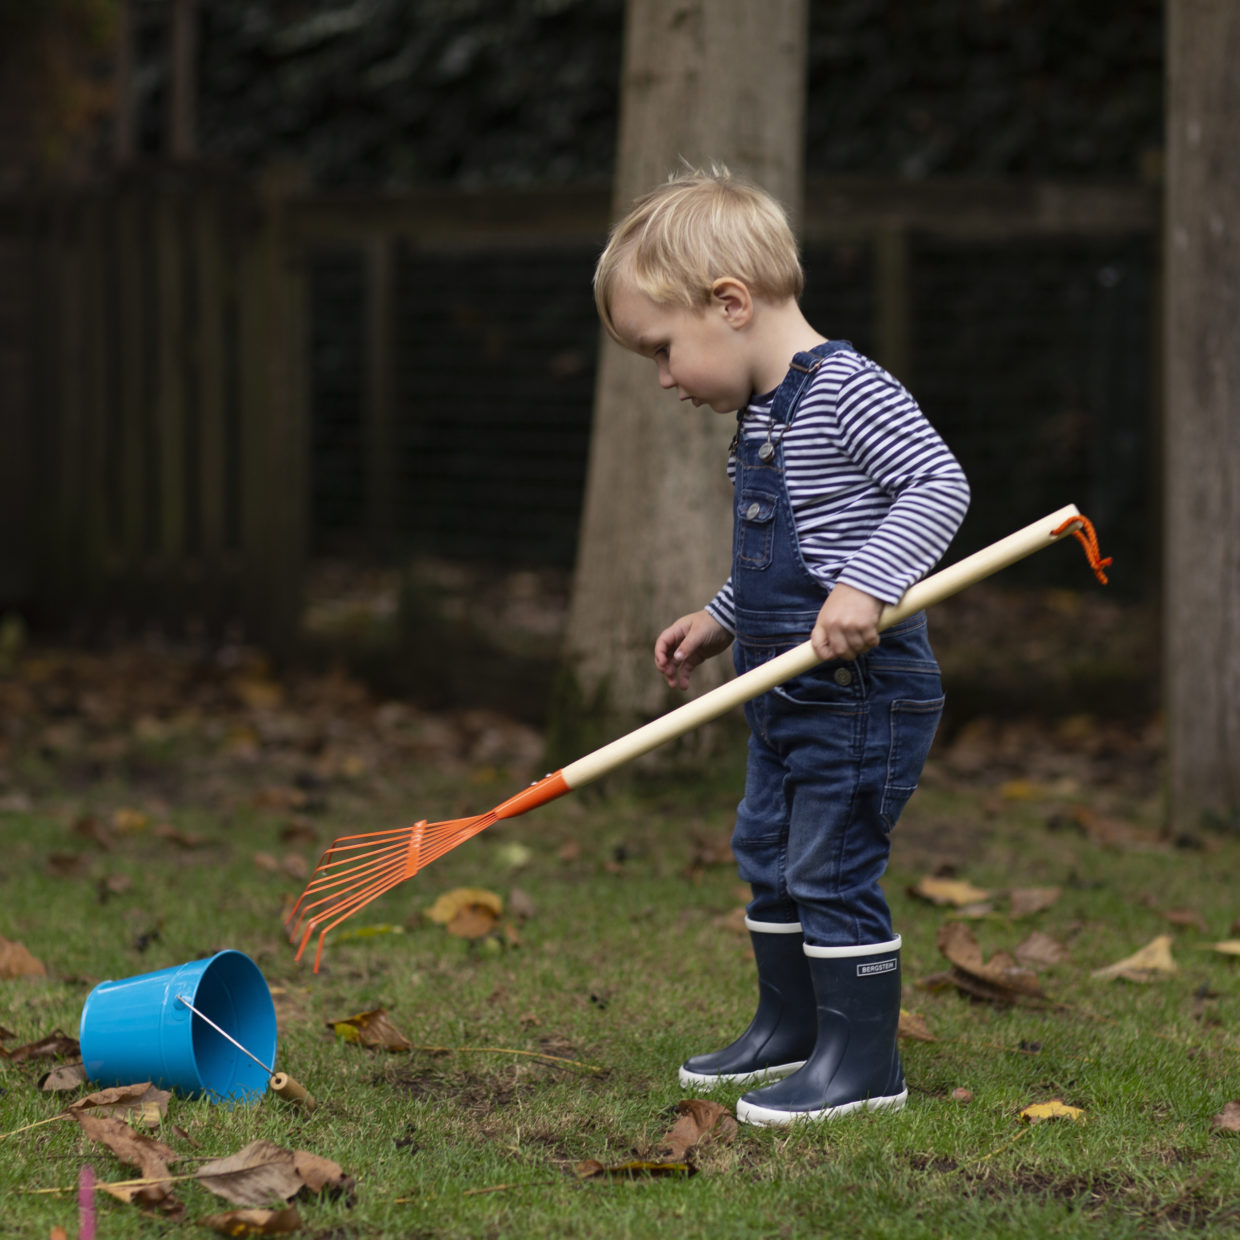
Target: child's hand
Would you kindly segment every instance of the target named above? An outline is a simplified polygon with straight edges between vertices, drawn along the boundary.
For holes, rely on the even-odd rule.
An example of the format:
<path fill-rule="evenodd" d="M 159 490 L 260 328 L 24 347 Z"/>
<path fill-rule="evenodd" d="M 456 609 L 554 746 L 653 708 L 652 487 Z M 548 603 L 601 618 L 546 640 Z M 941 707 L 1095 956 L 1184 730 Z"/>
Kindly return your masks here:
<path fill-rule="evenodd" d="M 703 610 L 682 617 L 662 632 L 655 644 L 655 665 L 671 688 L 688 689 L 692 671 L 705 660 L 724 651 L 732 641 L 732 634 L 711 617 L 707 611 Z"/>
<path fill-rule="evenodd" d="M 824 661 L 830 659 L 853 660 L 859 655 L 875 647 L 879 641 L 877 623 L 884 606 L 881 601 L 841 582 L 834 587 L 820 611 L 811 636 L 811 641 L 814 651 Z"/>

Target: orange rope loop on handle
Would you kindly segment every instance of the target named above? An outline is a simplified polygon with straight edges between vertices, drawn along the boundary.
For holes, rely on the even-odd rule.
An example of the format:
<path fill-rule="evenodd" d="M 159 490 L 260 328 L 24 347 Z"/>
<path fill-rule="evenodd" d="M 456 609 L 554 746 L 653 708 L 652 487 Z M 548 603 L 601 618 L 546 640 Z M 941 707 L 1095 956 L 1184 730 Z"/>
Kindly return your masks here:
<path fill-rule="evenodd" d="M 1077 514 L 1052 531 L 1052 537 L 1058 537 L 1066 533 L 1071 528 L 1072 535 L 1078 540 L 1084 549 L 1090 566 L 1100 583 L 1104 585 L 1108 583 L 1108 577 L 1103 570 L 1112 564 L 1112 557 L 1101 557 L 1097 535 L 1092 523 L 1087 517 Z"/>

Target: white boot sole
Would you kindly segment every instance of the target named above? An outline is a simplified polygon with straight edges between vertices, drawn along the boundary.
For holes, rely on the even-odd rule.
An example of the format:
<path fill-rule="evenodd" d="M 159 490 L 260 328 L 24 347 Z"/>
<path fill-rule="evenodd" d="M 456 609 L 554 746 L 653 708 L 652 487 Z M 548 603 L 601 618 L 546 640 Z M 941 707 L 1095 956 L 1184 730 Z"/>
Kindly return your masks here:
<path fill-rule="evenodd" d="M 867 1099 L 813 1111 L 782 1111 L 746 1102 L 742 1099 L 737 1104 L 736 1116 L 739 1122 L 757 1126 L 781 1127 L 803 1122 L 818 1122 L 859 1112 L 884 1110 L 897 1111 L 903 1109 L 907 1101 L 908 1094 L 905 1090 L 897 1095 Z"/>
<path fill-rule="evenodd" d="M 803 1067 L 806 1061 L 799 1061 L 781 1065 L 775 1065 L 747 1073 L 725 1074 L 701 1074 L 688 1071 L 682 1066 L 677 1074 L 681 1087 L 692 1089 L 709 1090 L 723 1086 L 739 1086 L 769 1082 L 791 1074 Z"/>

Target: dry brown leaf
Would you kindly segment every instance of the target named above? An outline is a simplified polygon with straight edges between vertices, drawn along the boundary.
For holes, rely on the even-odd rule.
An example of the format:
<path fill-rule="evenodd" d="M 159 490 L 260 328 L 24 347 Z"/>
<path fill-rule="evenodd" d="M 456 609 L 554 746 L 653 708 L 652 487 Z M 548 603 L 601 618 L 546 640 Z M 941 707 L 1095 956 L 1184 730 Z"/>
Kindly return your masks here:
<path fill-rule="evenodd" d="M 68 1107 L 66 1113 L 73 1114 L 88 1112 L 98 1115 L 134 1119 L 148 1125 L 157 1124 L 167 1113 L 170 1091 L 157 1088 L 150 1081 L 124 1086 L 110 1087 L 77 1100 Z"/>
<path fill-rule="evenodd" d="M 327 1025 L 343 1040 L 358 1043 L 363 1046 L 397 1052 L 411 1050 L 412 1044 L 391 1022 L 385 1009 L 380 1008 L 339 1020 L 327 1021 Z"/>
<path fill-rule="evenodd" d="M 63 1092 L 78 1089 L 89 1081 L 83 1063 L 76 1063 L 60 1065 L 42 1077 L 39 1082 L 39 1089 L 44 1092 Z"/>
<path fill-rule="evenodd" d="M 953 966 L 953 982 L 969 993 L 1001 1003 L 1043 998 L 1041 983 L 1033 971 L 1019 966 L 1004 953 L 996 953 L 988 963 L 984 960 L 980 946 L 968 927 L 953 920 L 941 927 L 938 936 L 939 949 Z"/>
<path fill-rule="evenodd" d="M 677 1163 L 688 1162 L 695 1148 L 707 1142 L 729 1142 L 735 1139 L 738 1129 L 737 1122 L 729 1109 L 716 1102 L 697 1098 L 681 1100 L 678 1104 L 678 1119 L 660 1143 L 658 1149 L 662 1161 Z"/>
<path fill-rule="evenodd" d="M 1172 925 L 1183 928 L 1195 929 L 1204 934 L 1208 932 L 1208 927 L 1204 917 L 1199 910 L 1188 908 L 1182 909 L 1156 910 L 1161 918 Z"/>
<path fill-rule="evenodd" d="M 342 1195 L 352 1203 L 356 1183 L 354 1177 L 345 1174 L 342 1167 L 331 1159 L 302 1150 L 295 1150 L 293 1154 L 295 1171 L 302 1180 L 306 1190 L 313 1194 L 334 1197 Z"/>
<path fill-rule="evenodd" d="M 1240 1133 L 1240 1100 L 1233 1100 L 1226 1103 L 1221 1111 L 1211 1118 L 1210 1130 L 1226 1134 Z"/>
<path fill-rule="evenodd" d="M 973 1092 L 964 1087 L 958 1087 L 951 1091 L 950 1097 L 955 1101 L 962 1104 L 967 1104 L 972 1102 L 974 1097 Z"/>
<path fill-rule="evenodd" d="M 596 1160 L 591 1159 L 578 1162 L 574 1167 L 575 1174 L 582 1179 L 607 1178 L 630 1179 L 649 1177 L 688 1176 L 695 1174 L 695 1169 L 691 1164 L 672 1162 L 657 1162 L 637 1160 L 615 1165 L 607 1166 Z"/>
<path fill-rule="evenodd" d="M 183 1211 L 183 1204 L 173 1196 L 169 1183 L 163 1182 L 171 1179 L 169 1164 L 178 1160 L 180 1155 L 165 1144 L 136 1131 L 118 1117 L 71 1110 L 67 1114 L 75 1119 L 87 1137 L 107 1145 L 119 1160 L 136 1168 L 140 1176 L 149 1183 L 126 1185 L 100 1184 L 100 1188 L 126 1202 L 136 1201 L 144 1206 L 156 1208 L 165 1213 L 177 1216 Z"/>
<path fill-rule="evenodd" d="M 1164 979 L 1178 972 L 1178 967 L 1173 960 L 1171 952 L 1172 935 L 1160 935 L 1131 956 L 1109 966 L 1093 971 L 1091 975 L 1094 979 L 1105 980 L 1119 978 L 1140 983 L 1147 983 Z"/>
<path fill-rule="evenodd" d="M 497 918 L 490 908 L 477 905 L 470 905 L 460 909 L 446 925 L 446 931 L 456 937 L 473 940 L 484 938 L 493 931 L 497 923 Z"/>
<path fill-rule="evenodd" d="M 901 1007 L 899 1014 L 898 1037 L 907 1041 L 934 1042 L 938 1040 L 930 1032 L 924 1018 L 919 1014 L 912 1013 Z"/>
<path fill-rule="evenodd" d="M 32 1060 L 61 1058 L 68 1059 L 74 1058 L 81 1055 L 79 1042 L 57 1029 L 50 1034 L 35 1042 L 16 1047 L 9 1051 L 2 1052 L 11 1062 L 23 1062 Z"/>
<path fill-rule="evenodd" d="M 265 1236 L 295 1233 L 301 1229 L 300 1217 L 295 1207 L 289 1206 L 279 1210 L 263 1209 L 241 1209 L 207 1216 L 200 1220 L 202 1225 L 230 1237 Z"/>
<path fill-rule="evenodd" d="M 1062 962 L 1068 958 L 1068 948 L 1048 934 L 1039 930 L 1030 934 L 1014 951 L 1015 958 L 1021 964 L 1033 969 L 1050 967 Z"/>
<path fill-rule="evenodd" d="M 909 889 L 910 894 L 939 906 L 965 907 L 986 901 L 991 893 L 975 886 L 967 881 L 942 877 L 926 876 Z"/>
<path fill-rule="evenodd" d="M 1032 1104 L 1024 1108 L 1020 1113 L 1020 1118 L 1026 1122 L 1035 1123 L 1047 1120 L 1060 1119 L 1080 1120 L 1086 1116 L 1083 1109 L 1068 1105 L 1059 1099 L 1054 1099 L 1044 1103 Z"/>
<path fill-rule="evenodd" d="M 33 956 L 22 943 L 9 940 L 0 935 L 0 979 L 10 979 L 22 977 L 39 977 L 46 976 L 47 972 L 45 965 Z"/>
<path fill-rule="evenodd" d="M 1061 890 L 1058 886 L 1015 889 L 1010 894 L 1009 916 L 1013 919 L 1018 919 L 1043 911 L 1056 903 L 1061 896 Z"/>
<path fill-rule="evenodd" d="M 195 1174 L 197 1179 L 212 1192 L 238 1206 L 269 1206 L 276 1202 L 286 1203 L 298 1194 L 304 1183 L 296 1171 L 292 1152 L 268 1141 L 256 1140 L 232 1155 L 202 1164 Z"/>

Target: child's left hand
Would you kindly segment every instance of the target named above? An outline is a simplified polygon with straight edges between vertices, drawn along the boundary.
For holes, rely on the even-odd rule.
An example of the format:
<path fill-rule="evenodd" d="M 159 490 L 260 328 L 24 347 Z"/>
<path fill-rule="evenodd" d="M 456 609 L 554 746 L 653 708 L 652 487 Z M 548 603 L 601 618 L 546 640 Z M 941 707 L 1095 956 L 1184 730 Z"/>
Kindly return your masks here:
<path fill-rule="evenodd" d="M 821 660 L 838 659 L 850 661 L 879 644 L 877 624 L 884 604 L 872 596 L 840 582 L 832 590 L 820 611 L 811 636 L 811 642 L 815 652 Z"/>

